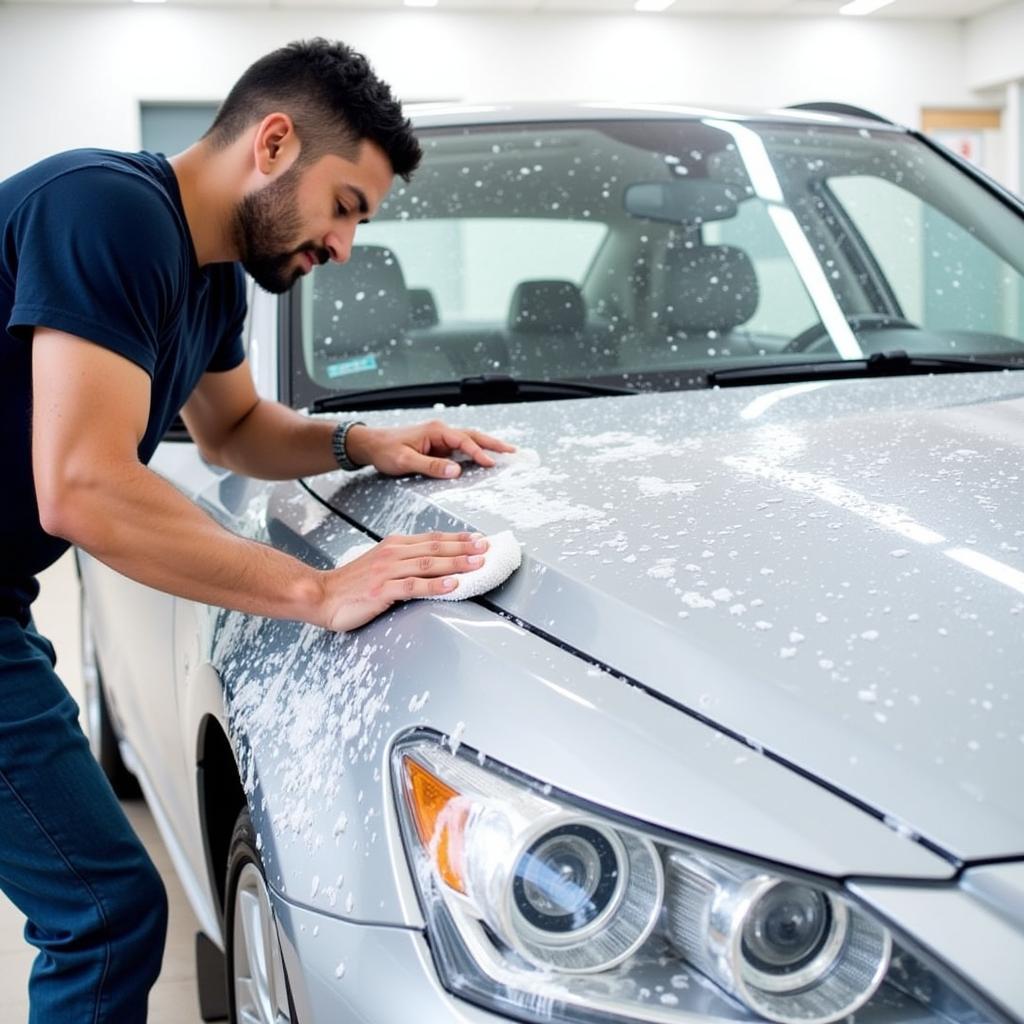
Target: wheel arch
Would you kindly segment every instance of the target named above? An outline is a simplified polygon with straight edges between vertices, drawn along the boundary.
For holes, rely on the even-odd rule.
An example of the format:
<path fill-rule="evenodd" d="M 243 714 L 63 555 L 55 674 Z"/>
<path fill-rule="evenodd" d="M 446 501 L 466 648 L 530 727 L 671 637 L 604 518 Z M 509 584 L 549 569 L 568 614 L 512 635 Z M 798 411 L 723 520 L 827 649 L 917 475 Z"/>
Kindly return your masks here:
<path fill-rule="evenodd" d="M 198 734 L 196 779 L 198 806 L 208 878 L 220 918 L 223 922 L 226 904 L 227 859 L 232 834 L 239 811 L 247 804 L 233 749 L 221 722 L 215 715 L 207 714 L 201 721 Z"/>

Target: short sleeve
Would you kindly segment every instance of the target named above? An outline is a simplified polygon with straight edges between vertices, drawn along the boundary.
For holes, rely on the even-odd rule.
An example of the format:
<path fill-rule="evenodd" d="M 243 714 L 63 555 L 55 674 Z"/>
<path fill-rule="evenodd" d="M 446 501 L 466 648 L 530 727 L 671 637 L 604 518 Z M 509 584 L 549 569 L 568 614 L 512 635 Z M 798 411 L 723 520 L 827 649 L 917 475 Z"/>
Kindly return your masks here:
<path fill-rule="evenodd" d="M 219 342 L 206 367 L 206 372 L 224 372 L 234 369 L 242 363 L 245 357 L 243 331 L 247 313 L 245 278 L 241 265 L 236 263 L 227 266 L 223 269 L 224 295 L 222 302 L 224 313 L 224 328 Z"/>
<path fill-rule="evenodd" d="M 32 327 L 47 327 L 71 333 L 124 355 L 153 377 L 156 367 L 161 326 L 172 314 L 182 274 L 179 238 L 181 228 L 166 201 L 152 184 L 137 175 L 102 166 L 88 166 L 51 179 L 25 199 L 12 218 L 18 256 L 14 301 L 8 328 L 16 337 L 31 338 Z"/>

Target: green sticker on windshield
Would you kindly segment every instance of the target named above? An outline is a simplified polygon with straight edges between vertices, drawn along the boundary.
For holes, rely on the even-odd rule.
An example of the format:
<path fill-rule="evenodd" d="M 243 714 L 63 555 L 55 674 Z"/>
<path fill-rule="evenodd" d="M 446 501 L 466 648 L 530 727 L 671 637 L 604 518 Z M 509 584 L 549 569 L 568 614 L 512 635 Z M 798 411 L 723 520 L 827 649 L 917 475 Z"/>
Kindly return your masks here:
<path fill-rule="evenodd" d="M 366 356 L 354 358 L 338 362 L 329 363 L 326 367 L 327 376 L 332 379 L 346 375 L 377 370 L 378 365 L 375 355 L 366 355 Z"/>

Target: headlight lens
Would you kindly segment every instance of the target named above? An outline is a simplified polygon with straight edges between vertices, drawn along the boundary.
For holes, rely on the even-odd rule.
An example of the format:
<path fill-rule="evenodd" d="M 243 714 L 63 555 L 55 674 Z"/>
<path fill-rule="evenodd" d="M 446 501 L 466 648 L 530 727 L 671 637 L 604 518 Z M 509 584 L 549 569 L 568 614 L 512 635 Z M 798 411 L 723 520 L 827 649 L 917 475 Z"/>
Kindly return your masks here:
<path fill-rule="evenodd" d="M 515 907 L 520 917 L 546 936 L 577 933 L 587 928 L 604 915 L 624 886 L 625 873 L 621 845 L 606 833 L 586 824 L 570 823 L 548 831 L 527 850 L 514 869 L 513 890 Z"/>
<path fill-rule="evenodd" d="M 680 840 L 655 837 L 610 816 L 574 806 L 570 800 L 507 770 L 474 763 L 464 745 L 455 757 L 432 739 L 414 738 L 395 747 L 393 762 L 403 834 L 411 857 L 437 966 L 448 989 L 493 1010 L 527 1021 L 623 1021 L 764 1020 L 785 1024 L 831 1024 L 856 1012 L 858 1024 L 912 1019 L 919 1024 L 959 1021 L 981 1024 L 987 1018 L 946 993 L 948 985 L 904 949 L 895 952 L 890 932 L 834 889 L 729 856 L 697 849 Z M 938 1005 L 963 1007 L 951 1017 L 933 1010 Z M 927 1007 L 916 994 L 928 989 Z"/>
<path fill-rule="evenodd" d="M 728 868 L 697 855 L 675 851 L 668 854 L 667 922 L 674 944 L 687 959 L 764 1018 L 784 1024 L 800 1021 L 831 1021 L 852 1013 L 868 1001 L 878 988 L 890 963 L 891 939 L 887 931 L 863 914 L 852 909 L 841 897 L 811 885 L 787 881 L 754 869 Z"/>
<path fill-rule="evenodd" d="M 768 977 L 782 977 L 791 982 L 818 961 L 823 947 L 831 944 L 828 940 L 839 929 L 831 897 L 808 886 L 768 879 L 766 890 L 759 894 L 743 924 L 741 950 L 744 961 L 751 969 Z M 811 975 L 817 980 L 818 970 L 812 970 Z"/>
<path fill-rule="evenodd" d="M 506 918 L 498 922 L 512 946 L 539 967 L 555 967 L 564 972 L 604 971 L 627 958 L 640 946 L 654 928 L 662 900 L 662 870 L 653 844 L 634 836 L 579 821 L 570 821 L 547 828 L 518 858 L 513 869 Z"/>

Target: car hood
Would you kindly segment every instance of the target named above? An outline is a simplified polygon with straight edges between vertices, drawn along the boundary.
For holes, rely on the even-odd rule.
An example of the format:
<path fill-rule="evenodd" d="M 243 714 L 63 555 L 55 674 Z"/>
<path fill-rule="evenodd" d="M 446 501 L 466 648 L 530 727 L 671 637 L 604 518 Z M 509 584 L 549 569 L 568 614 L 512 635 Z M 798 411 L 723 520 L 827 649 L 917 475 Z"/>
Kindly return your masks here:
<path fill-rule="evenodd" d="M 379 535 L 435 529 L 512 530 L 524 548 L 524 566 L 484 600 L 527 626 L 788 765 L 960 861 L 1024 855 L 1024 462 L 1024 376 L 976 374 L 746 388 L 460 409 L 442 414 L 511 440 L 520 450 L 491 471 L 469 466 L 458 481 L 384 478 L 371 469 L 309 480 L 308 486 L 345 518 Z M 401 411 L 374 418 L 380 424 L 417 421 L 423 413 Z"/>

